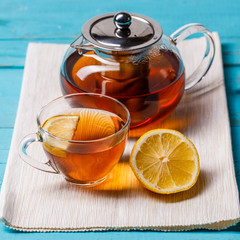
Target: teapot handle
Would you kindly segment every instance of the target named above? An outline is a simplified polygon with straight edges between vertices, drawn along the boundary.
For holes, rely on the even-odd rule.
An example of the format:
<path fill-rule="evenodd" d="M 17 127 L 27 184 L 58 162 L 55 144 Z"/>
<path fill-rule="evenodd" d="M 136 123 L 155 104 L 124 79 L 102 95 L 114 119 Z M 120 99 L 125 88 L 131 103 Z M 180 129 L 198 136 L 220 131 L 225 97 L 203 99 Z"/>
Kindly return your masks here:
<path fill-rule="evenodd" d="M 196 23 L 192 23 L 190 24 L 184 25 L 184 26 L 180 28 L 172 34 L 171 33 L 170 38 L 174 44 L 178 45 L 177 44 L 189 36 L 196 33 L 202 33 L 206 39 L 207 44 L 204 56 L 200 64 L 196 70 L 186 79 L 186 83 L 185 90 L 187 90 L 191 88 L 201 81 L 208 71 L 212 63 L 215 53 L 215 46 L 213 38 L 211 32 L 206 29 L 203 25 Z"/>

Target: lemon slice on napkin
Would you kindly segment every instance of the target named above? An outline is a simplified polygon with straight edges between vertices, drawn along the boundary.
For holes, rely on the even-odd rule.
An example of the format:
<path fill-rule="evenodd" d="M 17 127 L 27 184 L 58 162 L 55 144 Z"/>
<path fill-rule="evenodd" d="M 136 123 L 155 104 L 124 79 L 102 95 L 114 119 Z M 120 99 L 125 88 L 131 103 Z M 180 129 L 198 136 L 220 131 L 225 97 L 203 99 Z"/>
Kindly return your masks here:
<path fill-rule="evenodd" d="M 199 156 L 195 146 L 188 138 L 178 131 L 166 129 L 155 129 L 157 130 L 152 130 L 144 134 L 135 144 L 131 153 L 130 162 L 132 169 L 139 181 L 147 188 L 152 191 L 157 193 L 168 194 L 174 193 L 186 190 L 192 187 L 196 183 L 200 170 Z"/>

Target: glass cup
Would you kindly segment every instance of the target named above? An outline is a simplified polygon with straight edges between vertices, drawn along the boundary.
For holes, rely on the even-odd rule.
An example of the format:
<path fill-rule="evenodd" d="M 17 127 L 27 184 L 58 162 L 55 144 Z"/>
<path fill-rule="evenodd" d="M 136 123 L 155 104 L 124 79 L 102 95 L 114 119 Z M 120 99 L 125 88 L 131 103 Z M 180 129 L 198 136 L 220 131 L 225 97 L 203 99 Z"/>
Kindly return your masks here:
<path fill-rule="evenodd" d="M 25 136 L 22 140 L 19 146 L 19 153 L 21 158 L 27 163 L 33 167 L 45 172 L 60 174 L 69 182 L 84 186 L 91 186 L 103 182 L 108 174 L 120 159 L 124 150 L 128 135 L 130 120 L 130 115 L 128 110 L 122 103 L 115 99 L 102 94 L 88 93 L 78 93 L 63 96 L 54 100 L 42 108 L 40 112 L 37 116 L 37 120 L 38 132 Z M 72 138 L 71 140 L 62 138 L 51 133 L 46 130 L 49 121 L 57 116 L 70 116 L 68 115 L 79 116 L 79 118 L 74 135 L 85 136 L 85 138 L 76 139 Z M 41 143 L 49 161 L 44 163 L 32 158 L 26 149 L 33 143 Z M 101 131 L 105 132 L 109 131 L 110 135 L 105 135 L 102 138 Z M 91 118 L 92 115 L 88 113 L 94 113 L 93 116 L 101 116 Z M 111 122 L 109 128 L 109 121 Z"/>

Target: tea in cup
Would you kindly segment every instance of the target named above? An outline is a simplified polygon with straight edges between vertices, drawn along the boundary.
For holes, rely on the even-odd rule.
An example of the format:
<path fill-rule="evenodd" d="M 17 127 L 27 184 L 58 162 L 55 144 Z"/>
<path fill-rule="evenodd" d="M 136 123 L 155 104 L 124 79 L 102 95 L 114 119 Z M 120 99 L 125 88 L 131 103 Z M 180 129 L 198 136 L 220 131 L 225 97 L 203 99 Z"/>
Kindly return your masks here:
<path fill-rule="evenodd" d="M 84 93 L 80 94 L 72 94 L 61 97 L 51 102 L 42 109 L 37 117 L 38 132 L 26 136 L 20 143 L 19 153 L 22 159 L 33 167 L 46 172 L 57 173 L 61 173 L 67 181 L 84 186 L 91 186 L 104 181 L 107 175 L 118 162 L 120 159 L 124 150 L 127 139 L 130 121 L 130 114 L 126 107 L 116 99 L 104 95 L 91 93 Z M 27 149 L 32 142 L 39 142 L 41 143 L 49 161 L 42 163 L 32 158 L 27 152 Z"/>

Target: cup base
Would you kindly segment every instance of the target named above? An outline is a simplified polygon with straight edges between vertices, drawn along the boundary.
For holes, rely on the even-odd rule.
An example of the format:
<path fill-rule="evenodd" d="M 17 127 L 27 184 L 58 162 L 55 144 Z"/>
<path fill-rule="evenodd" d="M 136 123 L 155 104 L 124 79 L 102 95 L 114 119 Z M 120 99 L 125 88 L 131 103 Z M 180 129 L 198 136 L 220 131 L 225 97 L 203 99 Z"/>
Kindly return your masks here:
<path fill-rule="evenodd" d="M 99 184 L 100 184 L 106 180 L 106 177 L 103 178 L 99 180 L 94 182 L 90 182 L 80 181 L 73 179 L 65 178 L 66 181 L 70 183 L 78 186 L 87 188 L 88 187 L 94 187 Z"/>

